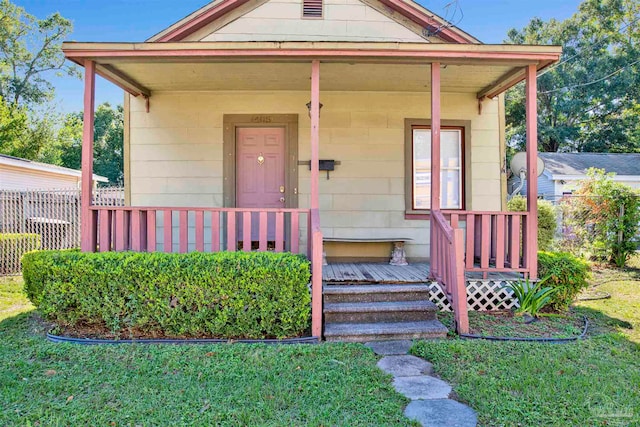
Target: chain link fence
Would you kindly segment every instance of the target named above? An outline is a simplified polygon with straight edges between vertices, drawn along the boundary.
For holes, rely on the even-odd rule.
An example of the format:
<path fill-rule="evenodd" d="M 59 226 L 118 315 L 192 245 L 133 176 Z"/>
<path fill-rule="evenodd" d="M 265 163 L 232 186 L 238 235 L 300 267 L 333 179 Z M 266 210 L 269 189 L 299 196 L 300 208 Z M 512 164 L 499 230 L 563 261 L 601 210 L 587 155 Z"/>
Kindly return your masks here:
<path fill-rule="evenodd" d="M 575 254 L 579 254 L 592 242 L 596 240 L 596 226 L 600 220 L 598 212 L 606 201 L 604 198 L 593 195 L 585 196 L 581 195 L 567 194 L 569 195 L 553 196 L 545 195 L 542 199 L 552 204 L 554 208 L 557 221 L 555 249 L 557 250 L 570 252 Z M 621 207 L 619 214 L 620 219 L 625 214 L 624 209 Z M 617 236 L 620 241 L 622 236 Z"/>
<path fill-rule="evenodd" d="M 48 190 L 0 190 L 0 274 L 16 274 L 20 272 L 20 258 L 24 252 L 36 249 L 66 249 L 80 247 L 81 192 L 76 189 Z M 120 187 L 106 187 L 94 190 L 93 199 L 93 204 L 101 206 L 124 206 L 124 189 Z"/>

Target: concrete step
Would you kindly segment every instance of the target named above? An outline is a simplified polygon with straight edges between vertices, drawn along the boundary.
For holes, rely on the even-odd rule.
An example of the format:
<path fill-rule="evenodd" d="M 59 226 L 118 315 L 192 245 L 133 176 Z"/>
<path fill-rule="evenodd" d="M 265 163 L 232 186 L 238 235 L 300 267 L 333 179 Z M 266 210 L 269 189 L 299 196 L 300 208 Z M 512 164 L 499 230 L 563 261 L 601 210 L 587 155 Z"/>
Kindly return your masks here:
<path fill-rule="evenodd" d="M 370 323 L 333 323 L 325 324 L 325 331 L 324 333 L 326 341 L 357 342 L 412 339 L 427 339 L 444 338 L 447 333 L 447 328 L 437 320 L 428 320 L 430 321 L 410 322 L 392 322 Z"/>
<path fill-rule="evenodd" d="M 352 285 L 344 284 L 340 285 L 330 284 L 325 284 L 323 288 L 324 300 L 325 304 L 333 303 L 346 302 L 356 303 L 357 302 L 381 302 L 429 300 L 429 286 L 426 284 L 395 284 L 373 285 Z"/>
<path fill-rule="evenodd" d="M 388 322 L 415 322 L 420 321 L 435 320 L 438 309 L 436 305 L 429 301 L 424 300 L 420 301 L 401 301 L 383 302 L 327 303 L 324 307 L 325 322 L 328 324 L 335 323 L 365 323 Z"/>

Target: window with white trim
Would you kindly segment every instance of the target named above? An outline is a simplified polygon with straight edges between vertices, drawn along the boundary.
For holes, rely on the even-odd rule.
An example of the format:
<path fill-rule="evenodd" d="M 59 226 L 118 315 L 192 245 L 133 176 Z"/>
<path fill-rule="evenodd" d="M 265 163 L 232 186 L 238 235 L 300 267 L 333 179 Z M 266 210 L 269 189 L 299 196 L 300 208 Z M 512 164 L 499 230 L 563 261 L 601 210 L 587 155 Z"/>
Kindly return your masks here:
<path fill-rule="evenodd" d="M 462 209 L 463 191 L 463 143 L 464 127 L 448 127 L 441 130 L 441 209 Z M 412 126 L 412 209 L 417 211 L 430 209 L 431 189 L 431 129 L 426 126 Z"/>

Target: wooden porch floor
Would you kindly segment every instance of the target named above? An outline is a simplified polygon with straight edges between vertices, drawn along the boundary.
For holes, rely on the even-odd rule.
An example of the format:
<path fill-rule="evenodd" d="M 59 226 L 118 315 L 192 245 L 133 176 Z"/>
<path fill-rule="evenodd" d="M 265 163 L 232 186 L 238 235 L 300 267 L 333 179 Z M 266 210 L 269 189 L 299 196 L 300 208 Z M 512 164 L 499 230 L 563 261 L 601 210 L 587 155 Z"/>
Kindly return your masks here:
<path fill-rule="evenodd" d="M 425 283 L 430 281 L 429 263 L 415 263 L 405 266 L 393 266 L 386 263 L 331 263 L 328 265 L 323 266 L 323 281 L 334 283 L 344 282 L 357 283 Z M 493 280 L 508 279 L 514 280 L 522 276 L 516 273 L 489 273 L 489 279 Z M 474 273 L 465 273 L 467 280 L 482 279 L 482 273 Z"/>

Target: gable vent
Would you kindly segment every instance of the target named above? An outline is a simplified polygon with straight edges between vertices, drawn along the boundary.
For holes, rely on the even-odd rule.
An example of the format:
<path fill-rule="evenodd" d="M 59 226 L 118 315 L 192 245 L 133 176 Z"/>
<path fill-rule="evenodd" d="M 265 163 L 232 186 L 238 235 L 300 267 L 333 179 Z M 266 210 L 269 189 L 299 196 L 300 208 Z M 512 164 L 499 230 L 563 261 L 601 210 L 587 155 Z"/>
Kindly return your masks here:
<path fill-rule="evenodd" d="M 323 0 L 303 0 L 303 18 L 322 18 L 323 14 Z"/>

